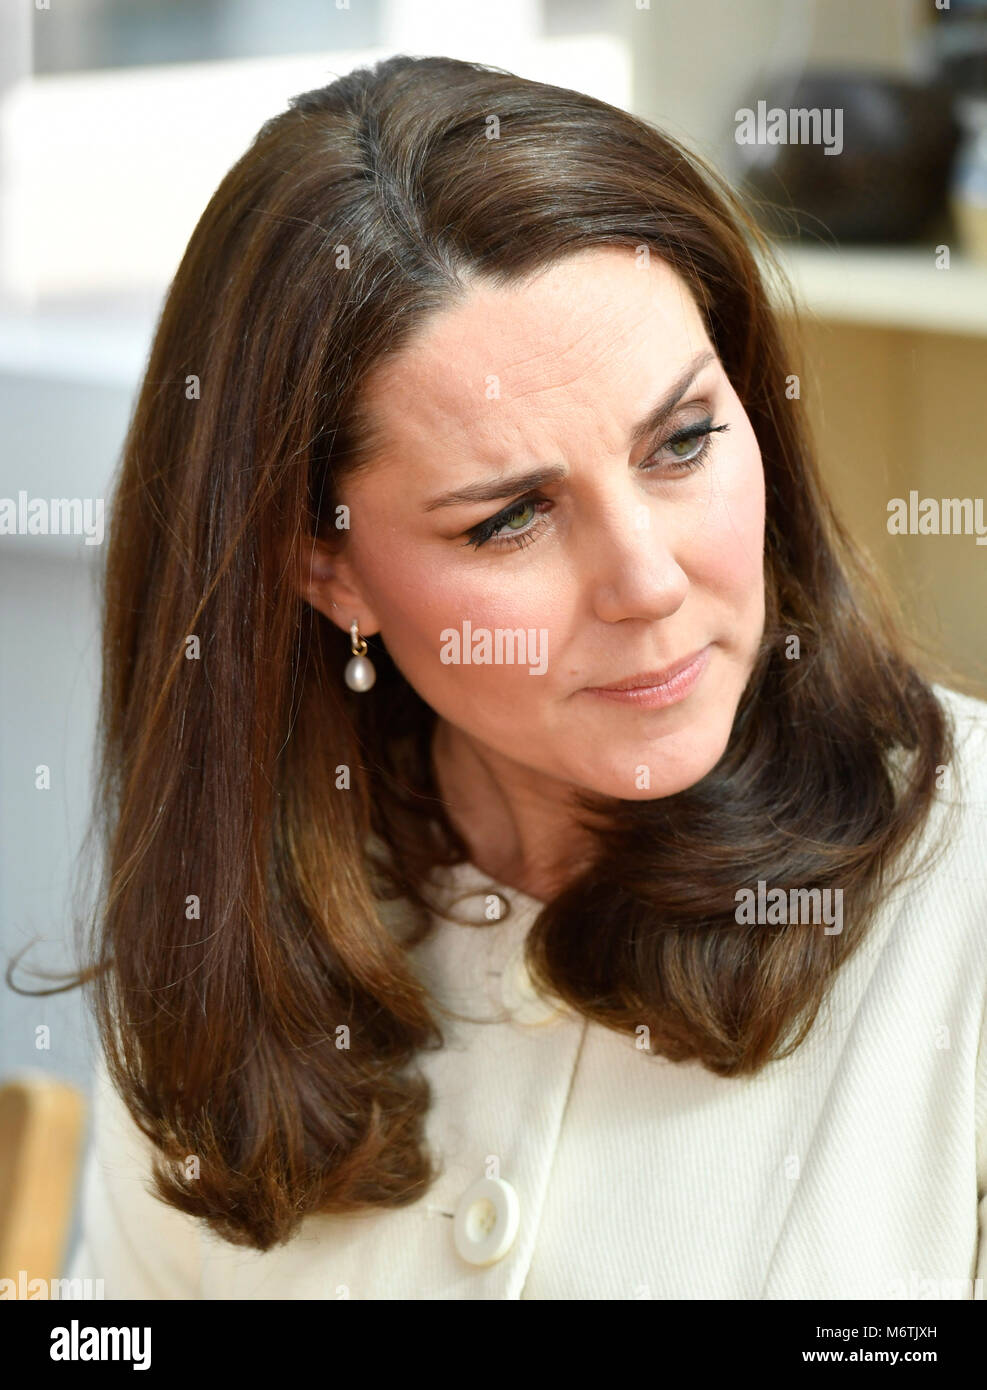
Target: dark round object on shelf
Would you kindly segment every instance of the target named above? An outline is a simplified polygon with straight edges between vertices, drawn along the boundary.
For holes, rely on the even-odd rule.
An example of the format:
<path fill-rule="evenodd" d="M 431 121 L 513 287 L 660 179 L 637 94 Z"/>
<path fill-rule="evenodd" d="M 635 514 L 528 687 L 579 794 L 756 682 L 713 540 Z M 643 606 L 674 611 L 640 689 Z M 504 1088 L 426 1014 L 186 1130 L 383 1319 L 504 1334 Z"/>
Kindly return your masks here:
<path fill-rule="evenodd" d="M 753 208 L 764 225 L 777 235 L 865 242 L 902 242 L 916 239 L 946 209 L 951 168 L 961 134 L 950 89 L 939 82 L 915 82 L 882 73 L 818 70 L 788 79 L 778 77 L 740 105 L 769 116 L 775 110 L 842 111 L 842 149 L 827 155 L 825 139 L 836 149 L 836 116 L 801 129 L 823 133 L 818 144 L 809 142 L 794 120 L 786 120 L 788 136 L 803 143 L 739 143 L 742 191 L 756 202 L 766 199 L 771 206 Z M 767 127 L 762 119 L 757 136 Z"/>

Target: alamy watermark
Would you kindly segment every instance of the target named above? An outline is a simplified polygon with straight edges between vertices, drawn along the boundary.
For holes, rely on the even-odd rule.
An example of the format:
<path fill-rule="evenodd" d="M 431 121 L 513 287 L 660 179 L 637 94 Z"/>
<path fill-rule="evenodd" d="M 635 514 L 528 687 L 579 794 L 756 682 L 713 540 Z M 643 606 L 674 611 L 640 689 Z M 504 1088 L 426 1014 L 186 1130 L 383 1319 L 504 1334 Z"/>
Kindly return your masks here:
<path fill-rule="evenodd" d="M 492 629 L 481 627 L 473 629 L 470 620 L 464 620 L 460 629 L 446 628 L 440 632 L 440 659 L 443 664 L 494 664 L 529 665 L 529 674 L 543 675 L 547 668 L 548 629 Z"/>
<path fill-rule="evenodd" d="M 131 1361 L 133 1370 L 147 1370 L 151 1364 L 151 1327 L 80 1326 L 79 1321 L 73 1318 L 68 1326 L 56 1326 L 51 1331 L 50 1359 L 57 1361 Z"/>
<path fill-rule="evenodd" d="M 826 888 L 776 888 L 768 889 L 765 880 L 758 880 L 756 892 L 750 888 L 738 889 L 735 895 L 735 919 L 738 924 L 824 924 L 824 934 L 841 934 L 843 922 L 843 890 Z"/>
<path fill-rule="evenodd" d="M 0 1278 L 0 1300 L 16 1299 L 25 1300 L 76 1300 L 105 1299 L 103 1278 L 77 1277 L 56 1278 L 30 1277 L 25 1269 L 19 1269 L 16 1280 L 11 1277 Z"/>
<path fill-rule="evenodd" d="M 919 498 L 918 490 L 910 490 L 907 501 L 903 498 L 892 498 L 887 505 L 888 516 L 887 529 L 890 534 L 976 535 L 976 545 L 987 545 L 987 525 L 984 518 L 984 498 Z"/>
<path fill-rule="evenodd" d="M 84 535 L 86 545 L 101 545 L 104 534 L 104 498 L 29 498 L 25 489 L 18 492 L 16 499 L 8 497 L 0 498 L 0 534 L 61 535 Z"/>
<path fill-rule="evenodd" d="M 757 108 L 740 108 L 735 113 L 735 140 L 737 144 L 775 145 L 780 144 L 823 144 L 825 156 L 838 155 L 843 150 L 843 108 L 768 108 L 764 99 L 757 101 Z"/>

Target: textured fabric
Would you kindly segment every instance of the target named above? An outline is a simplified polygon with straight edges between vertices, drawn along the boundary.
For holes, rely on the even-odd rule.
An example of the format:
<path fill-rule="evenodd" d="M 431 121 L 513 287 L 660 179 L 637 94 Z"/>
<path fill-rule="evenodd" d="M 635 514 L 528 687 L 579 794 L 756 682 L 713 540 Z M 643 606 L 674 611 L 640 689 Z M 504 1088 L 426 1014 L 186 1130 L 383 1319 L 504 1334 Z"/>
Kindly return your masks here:
<path fill-rule="evenodd" d="M 743 1080 L 719 1079 L 696 1064 L 673 1064 L 637 1049 L 634 1042 L 562 1009 L 543 1022 L 443 1020 L 447 1046 L 421 1059 L 434 1091 L 426 1136 L 445 1168 L 434 1187 L 413 1207 L 342 1218 L 310 1217 L 290 1243 L 266 1254 L 234 1248 L 148 1194 L 149 1149 L 99 1069 L 83 1194 L 83 1236 L 68 1273 L 104 1280 L 106 1298 L 619 1299 L 985 1298 L 987 1262 L 987 704 L 936 687 L 956 722 L 958 752 L 948 790 L 941 791 L 926 836 L 935 835 L 948 800 L 961 805 L 953 835 L 933 870 L 886 897 L 864 944 L 843 967 L 807 1039 L 794 1054 Z M 475 1017 L 496 1015 L 539 904 L 466 864 L 444 873 L 444 913 L 482 918 L 503 898 L 511 912 L 479 929 L 439 917 L 435 935 L 415 951 L 420 968 L 441 1004 Z M 520 1225 L 509 1251 L 488 1267 L 467 1264 L 453 1244 L 453 1216 L 463 1191 L 491 1171 L 491 1159 L 519 1195 Z"/>

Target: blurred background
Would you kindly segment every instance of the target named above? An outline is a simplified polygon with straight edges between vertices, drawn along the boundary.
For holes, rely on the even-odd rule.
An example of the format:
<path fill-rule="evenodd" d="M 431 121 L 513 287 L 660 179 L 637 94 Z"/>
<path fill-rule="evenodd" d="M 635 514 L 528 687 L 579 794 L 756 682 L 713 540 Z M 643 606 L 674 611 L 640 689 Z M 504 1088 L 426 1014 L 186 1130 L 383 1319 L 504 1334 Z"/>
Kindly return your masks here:
<path fill-rule="evenodd" d="M 987 385 L 987 3 L 971 0 L 503 0 L 291 0 L 0 0 L 0 498 L 107 498 L 163 294 L 211 192 L 257 131 L 291 96 L 391 53 L 440 54 L 485 62 L 545 81 L 583 90 L 652 120 L 712 163 L 759 207 L 799 296 L 802 354 L 798 392 L 817 429 L 821 463 L 847 524 L 895 586 L 914 632 L 967 678 L 987 681 L 987 546 L 966 535 L 889 535 L 887 502 L 896 497 L 984 499 L 983 399 Z M 0 846 L 0 927 L 4 961 L 39 936 L 26 962 L 59 969 L 69 964 L 70 897 L 89 807 L 99 645 L 96 583 L 103 551 L 77 535 L 0 534 Z M 33 1268 L 57 1271 L 76 1233 L 72 1191 L 86 1116 L 92 1036 L 79 991 L 32 1000 L 0 987 L 0 1082 L 20 1079 L 0 1102 L 0 1276 L 24 1253 L 24 1219 L 8 1198 L 32 1190 Z M 768 112 L 794 107 L 840 110 L 840 139 L 780 142 L 767 133 Z M 57 1149 L 30 1148 L 38 1117 L 61 1115 Z M 764 114 L 754 144 L 741 140 L 741 110 Z M 41 764 L 50 768 L 50 789 L 35 786 Z"/>

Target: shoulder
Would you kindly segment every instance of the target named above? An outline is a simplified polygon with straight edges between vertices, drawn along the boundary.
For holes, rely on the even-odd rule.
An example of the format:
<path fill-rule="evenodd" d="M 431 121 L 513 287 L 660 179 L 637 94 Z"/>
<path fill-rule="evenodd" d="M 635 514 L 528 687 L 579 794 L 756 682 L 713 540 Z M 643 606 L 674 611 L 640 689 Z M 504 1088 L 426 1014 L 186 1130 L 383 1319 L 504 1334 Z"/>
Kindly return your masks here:
<path fill-rule="evenodd" d="M 945 716 L 953 751 L 934 770 L 933 795 L 928 817 L 920 833 L 907 848 L 906 856 L 913 867 L 920 864 L 930 868 L 927 857 L 934 850 L 936 863 L 949 861 L 953 873 L 969 868 L 984 882 L 987 866 L 987 702 L 939 684 L 932 684 L 931 689 Z M 899 747 L 892 750 L 889 760 L 899 792 L 903 792 L 911 775 L 916 755 Z"/>
<path fill-rule="evenodd" d="M 930 830 L 940 827 L 946 844 L 949 872 L 957 884 L 965 881 L 976 896 L 978 909 L 987 914 L 987 702 L 936 684 L 932 689 L 947 716 L 953 739 L 952 760 L 937 771 L 935 812 L 930 818 Z M 979 936 L 987 941 L 987 932 L 980 931 Z"/>
<path fill-rule="evenodd" d="M 978 1201 L 981 1205 L 981 1238 L 978 1273 L 987 1273 L 987 1057 L 987 701 L 936 684 L 932 689 L 948 717 L 954 739 L 954 754 L 944 790 L 939 794 L 947 803 L 952 816 L 948 837 L 948 857 L 936 877 L 938 890 L 936 903 L 946 939 L 954 925 L 962 948 L 958 959 L 953 962 L 954 990 L 960 997 L 968 997 L 972 1019 L 973 1069 L 973 1104 Z"/>
<path fill-rule="evenodd" d="M 889 867 L 886 903 L 880 916 L 885 926 L 876 932 L 875 949 L 884 953 L 885 967 L 895 973 L 893 988 L 900 998 L 920 999 L 967 1032 L 975 1025 L 979 1035 L 987 1002 L 987 703 L 940 685 L 932 685 L 933 693 L 946 715 L 953 742 L 952 757 L 935 768 L 930 809 L 924 825 L 903 850 L 901 861 Z"/>
<path fill-rule="evenodd" d="M 983 809 L 987 806 L 987 701 L 954 690 L 936 683 L 932 688 L 937 699 L 946 714 L 953 732 L 957 767 L 963 783 L 964 798 Z"/>

